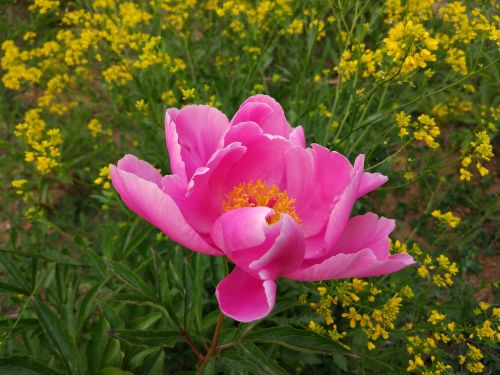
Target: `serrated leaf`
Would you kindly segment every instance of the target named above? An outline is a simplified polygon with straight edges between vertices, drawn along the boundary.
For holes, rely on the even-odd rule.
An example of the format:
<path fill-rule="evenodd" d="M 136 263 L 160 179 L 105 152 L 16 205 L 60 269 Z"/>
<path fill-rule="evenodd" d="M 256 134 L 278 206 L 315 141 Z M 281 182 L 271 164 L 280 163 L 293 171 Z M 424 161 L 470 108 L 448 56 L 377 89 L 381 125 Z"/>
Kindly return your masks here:
<path fill-rule="evenodd" d="M 253 331 L 252 331 L 244 337 L 251 341 L 255 342 L 272 343 L 284 346 L 296 351 L 305 352 L 309 352 L 326 353 L 330 354 L 334 352 L 346 352 L 346 349 L 339 343 L 325 337 L 320 336 L 308 330 L 302 330 L 290 327 L 274 327 Z"/>
<path fill-rule="evenodd" d="M 113 273 L 131 288 L 147 297 L 149 300 L 154 301 L 157 299 L 153 289 L 149 286 L 135 273 L 122 264 L 118 262 L 107 260 L 106 263 Z"/>
<path fill-rule="evenodd" d="M 284 369 L 279 366 L 273 361 L 268 358 L 257 346 L 250 341 L 244 339 L 241 343 L 236 346 L 236 348 L 241 357 L 248 361 L 252 362 L 261 369 L 261 373 L 269 374 L 286 375 L 287 373 Z"/>

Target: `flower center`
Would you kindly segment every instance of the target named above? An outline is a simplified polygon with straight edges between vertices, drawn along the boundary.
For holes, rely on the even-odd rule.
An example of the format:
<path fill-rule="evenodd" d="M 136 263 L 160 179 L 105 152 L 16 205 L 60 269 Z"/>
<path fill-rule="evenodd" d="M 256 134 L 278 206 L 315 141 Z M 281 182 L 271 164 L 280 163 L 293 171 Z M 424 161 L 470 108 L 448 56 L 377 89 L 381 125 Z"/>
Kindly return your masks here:
<path fill-rule="evenodd" d="M 291 216 L 297 222 L 301 221 L 297 215 L 294 208 L 295 199 L 291 199 L 286 191 L 280 191 L 279 187 L 275 184 L 269 186 L 264 181 L 258 180 L 254 181 L 252 180 L 247 183 L 242 183 L 236 186 L 225 196 L 226 200 L 223 204 L 223 210 L 228 211 L 239 208 L 263 206 L 272 208 L 275 212 L 266 219 L 269 224 L 275 223 L 281 218 L 281 214 L 285 213 Z"/>

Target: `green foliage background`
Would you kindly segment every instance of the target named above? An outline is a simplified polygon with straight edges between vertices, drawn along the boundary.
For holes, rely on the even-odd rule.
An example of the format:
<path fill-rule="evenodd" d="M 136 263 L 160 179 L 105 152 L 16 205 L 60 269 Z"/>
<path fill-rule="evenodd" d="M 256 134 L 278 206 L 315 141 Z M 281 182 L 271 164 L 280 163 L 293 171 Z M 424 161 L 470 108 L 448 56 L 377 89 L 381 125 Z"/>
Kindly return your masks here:
<path fill-rule="evenodd" d="M 112 189 L 106 189 L 107 174 L 99 170 L 130 152 L 169 173 L 162 118 L 166 107 L 209 102 L 231 117 L 245 98 L 260 91 L 271 95 L 282 104 L 290 124 L 305 126 L 307 143 L 319 143 L 345 154 L 352 161 L 359 153 L 365 153 L 368 169 L 389 175 L 390 183 L 359 202 L 354 212 L 364 212 L 373 209 L 377 214 L 398 219 L 394 238 L 406 244 L 418 243 L 425 253 L 418 259 L 423 262 L 426 255 L 435 260 L 442 253 L 458 264 L 459 274 L 453 277 L 453 286 L 438 288 L 431 277 L 421 277 L 417 271 L 421 264 L 394 275 L 369 280 L 381 290 L 383 302 L 411 285 L 415 297 L 405 299 L 388 338 L 375 339 L 376 349 L 366 347 L 370 339 L 359 324 L 353 329 L 343 316 L 351 304 L 330 306 L 340 332 L 347 332 L 343 339 L 334 340 L 325 333 L 309 329 L 311 320 L 327 326 L 309 305 L 320 300 L 316 285 L 280 279 L 277 304 L 268 319 L 243 325 L 226 318 L 218 341 L 217 351 L 208 363 L 204 373 L 305 374 L 470 373 L 467 364 L 482 363 L 482 373 L 500 373 L 498 345 L 500 319 L 491 311 L 499 306 L 497 164 L 494 159 L 489 164 L 472 145 L 478 132 L 484 131 L 495 146 L 499 116 L 498 6 L 494 2 L 450 2 L 457 7 L 466 6 L 465 16 L 474 35 L 453 37 L 467 31 L 466 23 L 447 21 L 439 9 L 445 5 L 428 1 L 25 1 L 2 2 L 0 15 L 2 45 L 2 85 L 0 85 L 1 185 L 10 187 L 13 180 L 27 180 L 22 186 L 2 189 L 1 229 L 0 229 L 0 374 L 193 374 L 208 351 L 218 316 L 214 287 L 228 272 L 222 259 L 189 252 L 163 236 L 154 228 L 126 209 Z M 436 60 L 405 72 L 401 62 L 388 54 L 385 40 L 398 22 L 420 24 L 437 40 Z M 34 147 L 26 135 L 15 136 L 17 124 L 26 122 L 26 112 L 38 107 L 46 129 L 60 129 L 64 143 L 54 146 L 61 153 L 53 158 L 57 165 L 43 172 L 35 162 L 26 161 L 26 153 Z M 438 340 L 436 347 L 409 352 L 408 336 L 433 337 L 434 333 L 446 330 L 446 323 L 456 322 L 456 331 L 446 333 L 464 336 L 448 343 Z M 424 113 L 434 117 L 442 133 L 436 138 L 441 146 L 433 150 L 413 136 L 418 127 L 417 117 Z M 412 116 L 416 129 L 403 138 L 394 116 L 402 111 Z M 432 210 L 452 211 L 462 219 L 457 229 L 435 219 Z M 404 57 L 415 56 L 424 48 L 416 35 L 405 36 Z M 472 182 L 459 181 L 461 161 L 470 154 L 474 161 L 472 168 Z M 464 51 L 466 71 L 447 61 L 452 47 Z M 479 338 L 476 330 L 489 320 L 497 333 L 490 338 Z M 333 295 L 347 285 L 344 281 L 332 281 L 320 285 Z M 442 324 L 434 325 L 427 320 L 432 309 L 447 315 Z M 473 9 L 478 7 L 489 28 L 474 23 Z M 480 160 L 491 172 L 482 178 L 473 165 Z M 410 361 L 420 354 L 425 365 L 410 370 Z M 14 50 L 4 43 L 11 40 L 19 48 L 19 57 L 6 58 Z M 380 54 L 373 60 L 375 72 L 368 71 L 369 51 Z M 87 125 L 96 118 L 102 126 L 94 135 Z M 474 359 L 468 343 L 480 348 L 483 357 Z M 48 83 L 58 75 L 64 82 L 58 90 Z M 60 49 L 50 52 L 44 42 L 57 41 Z M 436 104 L 446 105 L 447 113 L 436 114 Z M 484 311 L 478 307 L 479 300 L 493 304 Z M 361 292 L 360 309 L 370 305 Z M 51 93 L 48 104 L 40 104 L 44 94 Z M 18 67 L 35 67 L 42 75 Z M 439 373 L 437 361 L 449 366 Z M 9 80 L 18 76 L 19 88 Z M 123 75 L 115 79 L 108 69 Z"/>

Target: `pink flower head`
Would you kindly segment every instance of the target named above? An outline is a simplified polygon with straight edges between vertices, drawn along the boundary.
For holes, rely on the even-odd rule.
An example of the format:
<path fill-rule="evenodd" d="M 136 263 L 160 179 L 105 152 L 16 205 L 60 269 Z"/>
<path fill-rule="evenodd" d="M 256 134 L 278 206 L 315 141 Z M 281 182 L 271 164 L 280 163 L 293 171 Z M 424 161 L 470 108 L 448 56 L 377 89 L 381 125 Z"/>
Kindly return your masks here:
<path fill-rule="evenodd" d="M 209 255 L 226 255 L 235 265 L 233 271 L 217 285 L 216 295 L 221 311 L 237 321 L 248 322 L 265 317 L 275 305 L 276 280 L 281 277 L 303 281 L 316 281 L 343 278 L 377 276 L 397 271 L 415 262 L 409 254 L 389 254 L 389 235 L 395 227 L 394 220 L 379 217 L 373 213 L 350 217 L 351 211 L 356 200 L 385 183 L 388 178 L 380 174 L 363 172 L 364 155 L 359 155 L 353 165 L 342 155 L 315 144 L 306 149 L 303 128 L 290 126 L 280 105 L 270 96 L 258 95 L 246 99 L 231 121 L 217 109 L 204 105 L 190 105 L 180 109 L 168 109 L 165 118 L 166 140 L 172 174 L 163 176 L 150 164 L 128 154 L 110 169 L 113 185 L 129 208 L 186 248 Z"/>

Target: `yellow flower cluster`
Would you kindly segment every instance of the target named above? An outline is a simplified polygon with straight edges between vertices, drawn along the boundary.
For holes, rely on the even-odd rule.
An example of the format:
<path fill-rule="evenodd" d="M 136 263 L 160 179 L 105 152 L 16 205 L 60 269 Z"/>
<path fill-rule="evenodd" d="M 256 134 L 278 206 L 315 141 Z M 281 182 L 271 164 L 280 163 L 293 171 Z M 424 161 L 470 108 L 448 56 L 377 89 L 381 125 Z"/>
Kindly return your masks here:
<path fill-rule="evenodd" d="M 11 182 L 12 187 L 16 188 L 16 194 L 20 195 L 20 196 L 24 194 L 23 186 L 27 183 L 27 180 L 25 179 L 16 179 Z"/>
<path fill-rule="evenodd" d="M 34 12 L 36 11 L 41 14 L 44 14 L 58 7 L 60 3 L 59 0 L 34 0 L 34 3 L 28 7 L 29 11 Z"/>
<path fill-rule="evenodd" d="M 89 131 L 93 138 L 96 138 L 99 134 L 103 132 L 102 127 L 102 125 L 98 119 L 93 118 L 88 122 L 87 127 Z"/>
<path fill-rule="evenodd" d="M 110 189 L 111 185 L 110 180 L 110 170 L 109 166 L 105 166 L 99 169 L 99 177 L 94 180 L 95 185 L 101 185 L 103 189 L 108 190 L 106 189 Z"/>
<path fill-rule="evenodd" d="M 420 21 L 428 20 L 432 15 L 432 7 L 435 3 L 434 0 L 386 0 L 384 6 L 384 12 L 386 16 L 384 20 L 386 23 L 393 24 L 401 20 L 406 17 Z"/>
<path fill-rule="evenodd" d="M 432 216 L 433 217 L 445 223 L 452 228 L 456 228 L 459 224 L 461 220 L 460 218 L 456 216 L 450 211 L 446 212 L 447 213 L 442 213 L 441 210 L 433 210 L 431 214 Z"/>
<path fill-rule="evenodd" d="M 399 133 L 400 137 L 404 137 L 410 134 L 410 126 L 414 129 L 412 135 L 416 140 L 425 142 L 427 146 L 433 149 L 438 148 L 439 146 L 435 139 L 440 134 L 440 130 L 435 121 L 435 119 L 425 114 L 418 116 L 417 121 L 411 121 L 411 116 L 402 111 L 396 115 L 395 120 L 399 128 Z"/>
<path fill-rule="evenodd" d="M 442 254 L 435 258 L 430 255 L 423 252 L 420 246 L 415 243 L 414 242 L 409 250 L 407 245 L 398 240 L 392 241 L 391 239 L 390 248 L 392 253 L 408 253 L 423 264 L 417 269 L 417 274 L 422 278 L 431 280 L 437 287 L 445 287 L 454 285 L 453 277 L 457 275 L 459 271 L 455 262 L 451 262 L 449 258 Z"/>
<path fill-rule="evenodd" d="M 432 112 L 436 117 L 441 118 L 454 115 L 461 115 L 465 113 L 468 113 L 472 111 L 473 105 L 471 101 L 467 100 L 463 100 L 457 97 L 451 97 L 447 102 L 443 103 L 439 103 L 435 104 L 432 108 Z M 474 89 L 473 85 L 472 87 L 473 91 Z"/>
<path fill-rule="evenodd" d="M 75 106 L 77 102 L 73 101 L 66 103 L 61 101 L 62 95 L 63 90 L 68 86 L 74 86 L 75 82 L 75 79 L 67 74 L 57 74 L 48 80 L 46 88 L 43 94 L 38 100 L 38 108 L 48 108 L 48 112 L 58 115 L 62 115 L 67 112 L 70 108 Z"/>
<path fill-rule="evenodd" d="M 475 140 L 470 142 L 471 149 L 467 155 L 463 158 L 461 162 L 462 168 L 460 168 L 460 180 L 465 181 L 471 181 L 472 174 L 469 169 L 469 167 L 474 160 L 476 162 L 475 166 L 480 175 L 483 176 L 487 175 L 489 172 L 487 168 L 482 165 L 481 161 L 490 161 L 493 156 L 493 148 L 491 144 L 491 139 L 486 131 L 482 131 L 475 134 Z"/>
<path fill-rule="evenodd" d="M 43 175 L 50 173 L 53 169 L 59 165 L 60 147 L 63 141 L 60 129 L 56 128 L 46 129 L 46 122 L 40 117 L 41 109 L 31 109 L 25 113 L 24 122 L 17 125 L 16 130 L 14 134 L 18 137 L 22 137 L 25 139 L 28 149 L 25 153 L 25 161 L 34 164 L 37 171 Z"/>
<path fill-rule="evenodd" d="M 429 33 L 422 24 L 410 20 L 406 22 L 399 22 L 389 30 L 388 37 L 383 40 L 386 46 L 386 54 L 390 57 L 397 66 L 396 70 L 400 70 L 404 75 L 414 71 L 419 68 L 427 68 L 427 62 L 436 61 L 436 56 L 431 52 L 438 49 L 438 40 L 430 37 Z"/>
<path fill-rule="evenodd" d="M 25 62 L 29 59 L 29 55 L 25 53 L 22 53 L 12 40 L 7 40 L 3 42 L 1 47 L 4 52 L 4 55 L 1 60 L 1 68 L 7 72 L 2 76 L 2 81 L 5 87 L 9 89 L 16 90 L 20 89 L 23 82 L 39 83 L 43 71 L 35 67 L 28 67 Z"/>
<path fill-rule="evenodd" d="M 341 79 L 347 82 L 359 69 L 363 77 L 377 76 L 377 69 L 383 57 L 383 51 L 380 49 L 373 51 L 366 47 L 364 43 L 354 45 L 349 49 L 343 51 L 338 67 L 335 67 L 334 70 L 339 72 Z"/>
<path fill-rule="evenodd" d="M 310 307 L 323 319 L 323 323 L 311 321 L 309 325 L 310 329 L 319 334 L 329 335 L 336 342 L 348 336 L 346 331 L 339 331 L 339 326 L 342 322 L 335 319 L 332 311 L 337 308 L 343 309 L 341 316 L 350 329 L 356 329 L 359 325 L 367 340 L 367 349 L 372 350 L 376 347 L 374 342 L 380 339 L 389 339 L 390 331 L 395 329 L 395 322 L 399 314 L 403 299 L 410 299 L 414 297 L 413 290 L 407 285 L 401 288 L 400 292 L 393 295 L 384 302 L 377 301 L 377 296 L 383 292 L 373 284 L 356 278 L 351 281 L 334 282 L 332 287 L 328 288 L 323 286 L 317 288 L 320 299 L 318 303 L 310 303 Z"/>

